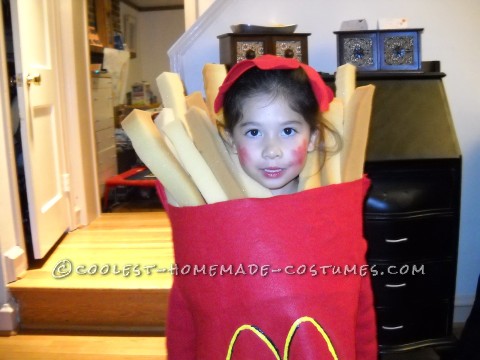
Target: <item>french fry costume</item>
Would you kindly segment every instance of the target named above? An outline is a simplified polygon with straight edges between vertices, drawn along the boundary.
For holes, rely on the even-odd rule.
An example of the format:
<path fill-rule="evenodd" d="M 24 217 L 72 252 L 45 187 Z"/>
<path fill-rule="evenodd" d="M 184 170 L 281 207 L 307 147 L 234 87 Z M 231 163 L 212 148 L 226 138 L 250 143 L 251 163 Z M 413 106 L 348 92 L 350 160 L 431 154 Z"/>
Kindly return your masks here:
<path fill-rule="evenodd" d="M 171 292 L 167 330 L 169 360 L 202 359 L 226 359 L 228 351 L 232 351 L 231 359 L 285 359 L 284 348 L 287 340 L 289 347 L 289 359 L 376 359 L 375 322 L 368 272 L 361 274 L 360 266 L 365 265 L 366 243 L 362 236 L 362 205 L 368 180 L 364 179 L 348 183 L 327 186 L 292 194 L 263 199 L 243 199 L 193 207 L 167 207 L 172 226 L 175 256 L 178 269 Z M 325 332 L 325 336 L 310 322 L 301 323 L 293 337 L 288 338 L 290 327 L 305 315 L 318 323 Z M 256 333 L 248 329 L 241 332 L 232 347 L 230 343 L 235 334 L 244 324 L 254 326 L 270 340 L 265 341 Z M 207 267 L 194 275 L 194 264 Z M 221 264 L 232 269 L 220 274 Z M 265 265 L 271 267 L 262 275 L 261 267 Z M 357 269 L 346 275 L 346 266 Z M 334 276 L 332 264 L 340 272 Z M 268 344 L 274 344 L 276 350 L 272 351 Z M 209 268 L 217 264 L 216 271 Z"/>
<path fill-rule="evenodd" d="M 176 267 L 170 298 L 166 332 L 169 360 L 211 360 L 238 359 L 247 360 L 292 359 L 307 360 L 314 359 L 377 360 L 376 328 L 369 273 L 365 258 L 367 244 L 363 237 L 362 206 L 370 181 L 360 173 L 354 179 L 322 186 L 305 186 L 293 194 L 260 198 L 246 196 L 229 200 L 200 203 L 193 191 L 191 197 L 183 200 L 174 179 L 154 167 L 163 160 L 148 162 L 154 157 L 148 152 L 153 146 L 143 147 L 145 136 L 137 136 L 143 128 L 127 118 L 122 124 L 129 135 L 136 150 L 160 181 L 157 189 L 171 221 Z M 221 109 L 225 92 L 247 70 L 255 66 L 263 70 L 304 68 L 321 111 L 327 110 L 334 95 L 315 70 L 295 60 L 266 55 L 257 59 L 244 61 L 234 66 L 227 75 L 215 101 L 215 113 Z M 338 118 L 343 116 L 342 99 L 332 103 L 339 111 L 334 112 Z M 153 132 L 151 121 L 145 118 L 141 125 Z M 364 117 L 368 112 L 350 111 L 352 119 L 358 114 Z M 360 104 L 364 92 L 360 92 L 354 104 Z M 157 149 L 167 153 L 166 146 L 160 144 Z M 176 160 L 170 154 L 169 161 L 173 164 Z M 189 185 L 188 177 L 182 182 Z"/>

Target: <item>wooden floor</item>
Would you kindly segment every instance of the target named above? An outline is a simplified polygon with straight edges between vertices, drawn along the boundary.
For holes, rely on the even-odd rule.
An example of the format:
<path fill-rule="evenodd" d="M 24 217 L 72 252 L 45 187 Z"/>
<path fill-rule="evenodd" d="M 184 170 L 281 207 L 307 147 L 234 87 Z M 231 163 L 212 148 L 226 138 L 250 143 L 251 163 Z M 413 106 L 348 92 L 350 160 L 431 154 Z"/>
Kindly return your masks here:
<path fill-rule="evenodd" d="M 57 320 L 68 322 L 84 318 L 104 317 L 110 308 L 114 308 L 114 302 L 125 301 L 125 322 L 142 316 L 156 318 L 159 307 L 163 313 L 166 307 L 157 294 L 169 291 L 172 283 L 172 276 L 168 271 L 174 262 L 170 224 L 164 211 L 151 212 L 133 212 L 105 213 L 86 227 L 71 232 L 63 239 L 41 267 L 28 271 L 23 278 L 8 285 L 20 305 L 20 317 L 30 323 L 26 330 L 21 328 L 18 335 L 0 337 L 0 359 L 166 359 L 165 338 L 133 330 L 127 334 L 106 332 L 104 327 L 92 332 L 92 327 L 87 327 L 89 333 L 72 331 L 66 327 L 64 332 L 47 330 L 49 325 L 39 332 L 31 329 L 42 329 L 43 318 L 50 320 L 63 312 L 72 318 Z M 52 306 L 52 302 L 62 297 L 64 293 L 74 294 Z M 123 296 L 134 293 L 136 298 L 128 297 L 124 300 L 117 300 L 118 293 Z M 78 299 L 80 294 L 89 294 L 88 301 Z M 121 320 L 118 311 L 111 315 L 116 320 Z M 106 311 L 103 303 L 108 302 Z M 52 294 L 49 299 L 44 294 Z M 28 301 L 36 301 L 29 305 Z"/>
<path fill-rule="evenodd" d="M 168 271 L 174 262 L 170 224 L 166 213 L 162 211 L 155 212 L 138 212 L 104 213 L 97 219 L 87 226 L 69 233 L 61 242 L 48 259 L 40 268 L 28 271 L 22 279 L 9 285 L 12 290 L 19 287 L 38 288 L 101 289 L 111 288 L 118 289 L 170 289 L 172 281 L 172 276 Z"/>
<path fill-rule="evenodd" d="M 122 359 L 157 360 L 167 360 L 167 355 L 165 345 L 165 338 L 157 337 L 119 336 L 67 335 L 22 334 L 8 337 L 0 337 L 0 359 L 5 360 L 118 360 Z"/>

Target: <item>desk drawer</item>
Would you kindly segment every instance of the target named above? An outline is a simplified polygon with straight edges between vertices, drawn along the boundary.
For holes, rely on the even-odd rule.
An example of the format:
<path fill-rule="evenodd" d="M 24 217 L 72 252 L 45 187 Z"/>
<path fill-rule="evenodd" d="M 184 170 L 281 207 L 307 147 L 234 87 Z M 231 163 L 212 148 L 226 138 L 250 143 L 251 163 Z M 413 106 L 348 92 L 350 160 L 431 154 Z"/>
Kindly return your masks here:
<path fill-rule="evenodd" d="M 97 90 L 93 92 L 93 97 L 92 101 L 93 113 L 95 119 L 111 118 L 115 117 L 114 116 L 113 95 L 112 94 L 111 89 L 100 89 L 102 90 Z"/>
<path fill-rule="evenodd" d="M 372 184 L 368 194 L 365 209 L 365 213 L 380 215 L 403 214 L 421 212 L 432 210 L 454 210 L 457 204 L 458 190 L 457 184 L 455 183 L 454 172 L 448 169 L 430 169 L 426 170 L 380 171 L 369 174 Z"/>
<path fill-rule="evenodd" d="M 111 90 L 112 86 L 113 83 L 111 78 L 109 77 L 92 77 L 92 88 L 95 89 L 99 89 L 106 88 Z"/>
<path fill-rule="evenodd" d="M 442 303 L 422 303 L 424 304 L 408 307 L 404 306 L 397 308 L 393 307 L 389 308 L 377 308 L 378 342 L 381 347 L 388 346 L 405 345 L 432 339 L 437 339 L 450 336 L 451 330 L 451 313 L 452 305 L 448 302 Z"/>
<path fill-rule="evenodd" d="M 454 294 L 455 286 L 455 270 L 456 263 L 453 261 L 426 261 L 424 262 L 416 262 L 389 264 L 370 264 L 372 273 L 372 284 L 376 306 L 399 305 L 420 300 L 425 301 L 432 301 L 447 300 Z"/>
<path fill-rule="evenodd" d="M 364 233 L 369 245 L 367 256 L 369 260 L 387 260 L 392 261 L 451 257 L 456 254 L 458 231 L 458 226 L 456 218 L 452 215 L 425 215 L 405 218 L 385 219 L 371 219 L 367 216 L 364 223 Z"/>

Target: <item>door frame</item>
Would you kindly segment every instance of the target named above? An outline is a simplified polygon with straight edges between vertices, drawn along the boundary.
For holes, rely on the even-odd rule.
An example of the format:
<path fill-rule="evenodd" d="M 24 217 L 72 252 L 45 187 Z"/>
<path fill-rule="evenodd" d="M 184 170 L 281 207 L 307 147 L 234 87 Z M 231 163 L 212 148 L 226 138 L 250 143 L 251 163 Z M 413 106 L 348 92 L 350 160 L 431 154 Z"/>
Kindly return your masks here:
<path fill-rule="evenodd" d="M 58 39 L 63 77 L 59 79 L 63 91 L 65 104 L 64 111 L 65 121 L 64 125 L 66 142 L 67 168 L 70 175 L 70 199 L 72 219 L 70 229 L 74 229 L 87 224 L 99 216 L 101 212 L 100 197 L 98 183 L 96 149 L 92 101 L 90 62 L 90 51 L 88 39 L 88 28 L 84 25 L 88 23 L 88 5 L 86 0 L 58 0 L 63 15 L 60 24 L 61 31 Z"/>
<path fill-rule="evenodd" d="M 62 99 L 66 109 L 62 115 L 65 135 L 65 152 L 67 160 L 67 170 L 70 175 L 70 189 L 69 193 L 71 210 L 70 229 L 72 230 L 87 224 L 99 216 L 101 210 L 97 182 L 95 148 L 91 96 L 91 84 L 89 67 L 90 59 L 87 30 L 88 16 L 87 1 L 61 0 L 59 4 L 62 13 L 61 20 L 61 29 L 58 33 L 59 55 L 62 72 L 65 76 L 59 80 L 63 95 Z M 0 35 L 0 105 L 0 144 L 0 173 L 9 175 L 0 177 L 0 197 L 3 208 L 7 209 L 0 220 L 2 225 L 2 232 L 0 236 L 0 332 L 14 330 L 18 316 L 14 301 L 8 291 L 7 284 L 17 279 L 27 268 L 25 240 L 23 233 L 14 154 L 11 121 L 10 101 L 8 93 L 8 72 L 6 66 L 6 55 L 3 26 L 3 17 L 0 17 L 1 24 Z"/>

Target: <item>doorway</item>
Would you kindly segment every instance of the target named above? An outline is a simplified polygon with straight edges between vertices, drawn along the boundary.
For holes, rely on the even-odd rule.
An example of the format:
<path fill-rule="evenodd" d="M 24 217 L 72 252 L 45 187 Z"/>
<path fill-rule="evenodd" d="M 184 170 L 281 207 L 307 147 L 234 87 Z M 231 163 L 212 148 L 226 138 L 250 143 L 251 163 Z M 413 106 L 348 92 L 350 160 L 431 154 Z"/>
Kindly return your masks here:
<path fill-rule="evenodd" d="M 28 259 L 34 259 L 28 205 L 28 201 L 26 193 L 26 187 L 24 166 L 23 159 L 23 151 L 20 127 L 20 118 L 18 106 L 14 52 L 10 0 L 2 0 L 2 9 L 4 33 L 5 37 L 6 55 L 6 60 L 9 82 L 9 94 L 12 119 L 12 133 L 14 148 L 14 154 L 17 177 L 18 193 L 20 201 L 21 211 L 21 218 L 27 254 Z"/>
<path fill-rule="evenodd" d="M 75 147 L 73 152 L 69 156 L 75 161 L 81 161 L 85 164 L 81 164 L 82 167 L 76 166 L 71 169 L 74 172 L 82 172 L 86 179 L 93 179 L 93 174 L 89 173 L 91 165 L 93 171 L 93 162 L 87 159 L 91 159 L 90 154 L 85 155 L 85 151 L 88 146 L 90 152 L 95 147 L 90 144 L 91 140 L 86 138 L 88 137 L 87 131 L 82 124 L 81 134 L 78 130 L 78 126 L 74 125 L 69 131 L 68 137 L 71 144 L 70 137 L 71 136 L 77 137 L 78 145 L 74 144 Z M 91 202 L 91 196 L 89 195 L 88 199 L 84 200 L 81 198 L 83 195 L 75 191 L 81 191 L 81 188 L 77 187 L 79 185 L 72 182 L 72 207 L 73 210 L 72 215 L 73 219 L 71 228 L 73 229 L 82 224 L 86 224 L 90 221 L 84 219 L 91 219 L 95 210 L 93 205 Z M 6 41 L 9 47 L 7 63 L 14 66 L 13 55 L 13 46 L 11 46 L 11 28 L 10 1 L 6 0 L 2 0 L 2 5 L 4 9 L 3 13 L 6 18 L 5 25 L 8 34 Z M 22 203 L 24 209 L 22 217 L 24 224 L 27 228 L 25 232 L 25 236 L 27 239 L 28 247 L 31 248 L 31 236 L 28 209 L 28 202 L 25 197 Z M 89 99 L 82 99 L 77 105 L 81 105 L 80 107 L 85 115 L 87 107 L 84 103 L 84 101 Z M 138 211 L 145 208 L 135 205 L 125 207 L 129 210 Z M 76 94 L 85 93 L 84 89 L 79 87 L 71 94 Z M 65 49 L 64 55 L 72 56 L 77 53 Z M 18 181 L 21 189 L 23 182 L 23 176 L 19 176 Z M 18 150 L 18 154 L 22 153 L 21 141 L 16 143 L 20 145 Z M 79 178 L 78 174 L 72 174 L 72 181 Z M 23 197 L 27 192 L 20 190 L 19 195 Z M 71 118 L 71 124 L 76 124 L 77 119 Z M 82 213 L 84 208 L 88 208 L 86 216 Z M 140 64 L 140 57 L 137 56 L 136 62 Z M 80 200 L 77 206 L 76 202 L 79 197 L 78 195 L 80 195 Z M 13 67 L 10 71 L 15 74 L 15 70 Z M 92 195 L 91 187 L 87 191 Z M 80 58 L 81 60 L 82 57 L 75 56 L 76 59 Z M 19 160 L 22 161 L 22 156 L 19 156 Z M 148 203 L 146 208 L 151 207 Z M 158 69 L 156 74 L 162 70 Z M 70 83 L 70 79 L 68 79 L 67 83 Z M 20 161 L 18 165 L 22 165 Z M 92 186 L 89 182 L 88 186 Z M 80 183 L 80 187 L 84 186 Z M 31 258 L 30 254 L 27 258 Z M 85 66 L 88 66 L 85 61 Z M 15 92 L 15 87 L 12 88 Z M 182 26 L 182 33 L 183 31 L 183 24 Z M 86 164 L 88 161 L 90 165 Z M 88 203 L 85 205 L 86 200 Z M 77 22 L 77 28 L 79 26 Z M 150 58 L 152 56 L 146 56 Z M 75 209 L 81 209 L 79 211 Z M 70 54 L 65 54 L 67 52 Z"/>
<path fill-rule="evenodd" d="M 184 10 L 180 7 L 167 7 L 163 1 L 151 2 L 157 6 L 141 7 L 142 2 L 116 0 L 112 2 L 112 13 L 118 12 L 119 16 L 113 16 L 111 21 L 113 29 L 123 33 L 123 28 L 128 18 L 130 24 L 135 24 L 135 30 L 131 33 L 137 35 L 133 45 L 135 50 L 129 60 L 126 93 L 128 94 L 136 83 L 148 83 L 155 99 L 160 99 L 156 83 L 156 78 L 161 72 L 170 70 L 170 63 L 167 52 L 170 47 L 184 33 Z M 106 212 L 150 211 L 162 209 L 154 189 L 146 187 L 138 187 L 118 186 L 111 191 Z M 118 173 L 124 173 L 134 167 L 143 165 L 136 155 L 119 123 L 131 109 L 128 104 L 128 95 L 123 103 L 115 104 L 115 141 L 117 149 L 117 167 Z M 89 20 L 91 26 L 96 26 L 93 16 Z M 97 9 L 92 9 L 89 14 L 95 14 Z M 96 57 L 95 62 L 103 62 Z M 146 107 L 141 110 L 153 110 Z"/>

